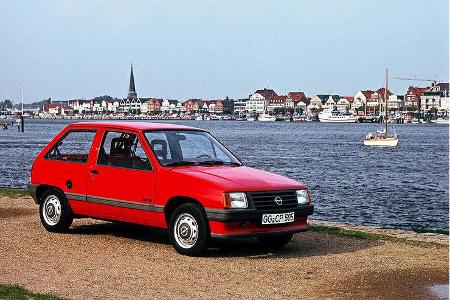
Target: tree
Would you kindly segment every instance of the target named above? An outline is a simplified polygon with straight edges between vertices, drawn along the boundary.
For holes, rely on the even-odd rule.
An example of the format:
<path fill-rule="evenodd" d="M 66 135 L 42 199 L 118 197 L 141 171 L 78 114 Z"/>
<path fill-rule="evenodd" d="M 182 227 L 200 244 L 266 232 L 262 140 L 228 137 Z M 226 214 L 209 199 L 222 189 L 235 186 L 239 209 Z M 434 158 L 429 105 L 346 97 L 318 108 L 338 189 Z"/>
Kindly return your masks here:
<path fill-rule="evenodd" d="M 92 99 L 92 100 L 97 102 L 98 101 L 104 101 L 102 100 L 109 101 L 114 99 L 112 97 L 108 95 L 103 95 L 105 96 L 98 96 Z"/>
<path fill-rule="evenodd" d="M 13 106 L 12 101 L 8 99 L 4 99 L 6 100 L 0 101 L 0 109 L 4 110 L 5 109 L 11 109 Z"/>

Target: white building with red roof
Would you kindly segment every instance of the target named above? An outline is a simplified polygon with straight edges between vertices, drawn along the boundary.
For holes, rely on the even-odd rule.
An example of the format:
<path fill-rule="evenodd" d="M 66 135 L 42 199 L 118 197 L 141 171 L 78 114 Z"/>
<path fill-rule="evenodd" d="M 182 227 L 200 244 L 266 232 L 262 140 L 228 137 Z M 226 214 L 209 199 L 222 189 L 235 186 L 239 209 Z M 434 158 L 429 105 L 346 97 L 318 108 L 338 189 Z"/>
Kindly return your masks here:
<path fill-rule="evenodd" d="M 365 105 L 366 106 L 368 99 L 370 99 L 371 95 L 375 92 L 371 90 L 359 90 L 353 98 L 353 100 L 352 107 L 355 111 L 364 109 Z"/>
<path fill-rule="evenodd" d="M 276 99 L 278 96 L 274 90 L 268 89 L 264 89 L 258 90 L 254 93 L 250 95 L 249 99 L 246 103 L 246 110 L 251 113 L 255 113 L 260 114 L 265 113 L 269 104 L 271 100 Z"/>

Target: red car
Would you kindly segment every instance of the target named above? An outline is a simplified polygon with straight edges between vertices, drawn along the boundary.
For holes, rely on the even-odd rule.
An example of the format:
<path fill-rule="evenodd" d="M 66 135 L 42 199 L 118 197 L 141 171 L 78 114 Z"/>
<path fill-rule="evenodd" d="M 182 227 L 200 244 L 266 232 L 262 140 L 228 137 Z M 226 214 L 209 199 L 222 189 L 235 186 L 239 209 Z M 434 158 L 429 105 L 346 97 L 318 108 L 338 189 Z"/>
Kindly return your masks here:
<path fill-rule="evenodd" d="M 84 217 L 133 223 L 168 229 L 171 242 L 179 254 L 198 255 L 207 248 L 210 238 L 247 237 L 257 237 L 262 243 L 272 246 L 281 246 L 290 241 L 294 233 L 307 230 L 307 216 L 313 213 L 310 194 L 305 185 L 278 175 L 245 166 L 226 148 L 206 131 L 186 126 L 159 123 L 105 122 L 82 122 L 69 125 L 48 144 L 36 158 L 33 164 L 29 192 L 40 207 L 40 220 L 47 231 L 60 232 L 68 230 L 74 218 Z"/>

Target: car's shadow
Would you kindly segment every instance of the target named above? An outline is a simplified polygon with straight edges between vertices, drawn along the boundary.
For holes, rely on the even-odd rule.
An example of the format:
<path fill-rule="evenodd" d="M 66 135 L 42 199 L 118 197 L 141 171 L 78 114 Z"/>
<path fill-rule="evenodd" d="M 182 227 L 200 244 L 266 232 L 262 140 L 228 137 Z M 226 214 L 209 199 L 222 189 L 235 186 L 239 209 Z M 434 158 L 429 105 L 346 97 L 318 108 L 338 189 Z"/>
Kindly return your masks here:
<path fill-rule="evenodd" d="M 233 239 L 229 240 L 213 239 L 208 250 L 204 255 L 207 257 L 246 257 L 250 259 L 270 259 L 321 256 L 332 254 L 354 252 L 380 245 L 383 241 L 371 240 L 365 240 L 318 232 L 306 232 L 295 235 L 292 241 L 283 247 L 270 249 L 261 245 L 256 239 Z M 142 241 L 170 245 L 167 230 L 156 229 L 150 227 L 132 224 L 113 222 L 115 223 L 106 222 L 102 223 L 75 226 L 71 228 L 70 233 L 84 235 L 105 235 Z"/>

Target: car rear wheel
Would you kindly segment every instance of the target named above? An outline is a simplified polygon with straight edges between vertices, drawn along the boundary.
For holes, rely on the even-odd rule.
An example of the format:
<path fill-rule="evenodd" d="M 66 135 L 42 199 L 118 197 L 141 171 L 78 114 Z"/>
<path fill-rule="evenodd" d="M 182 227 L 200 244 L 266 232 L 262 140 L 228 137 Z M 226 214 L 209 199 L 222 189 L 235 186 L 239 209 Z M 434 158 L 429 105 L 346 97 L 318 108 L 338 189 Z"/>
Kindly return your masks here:
<path fill-rule="evenodd" d="M 56 189 L 51 188 L 44 192 L 41 198 L 39 210 L 40 214 L 40 219 L 45 229 L 51 232 L 64 232 L 68 230 L 71 225 L 73 221 L 73 215 L 71 209 L 65 196 L 62 192 Z"/>
<path fill-rule="evenodd" d="M 184 204 L 175 209 L 170 218 L 169 230 L 169 234 L 171 242 L 176 251 L 181 254 L 191 256 L 197 256 L 203 253 L 207 248 L 210 237 L 210 232 L 205 212 L 200 205 L 192 203 Z"/>
<path fill-rule="evenodd" d="M 264 237 L 259 237 L 258 239 L 261 244 L 265 247 L 270 248 L 278 248 L 282 247 L 288 243 L 292 240 L 293 234 L 281 234 L 277 235 Z"/>

